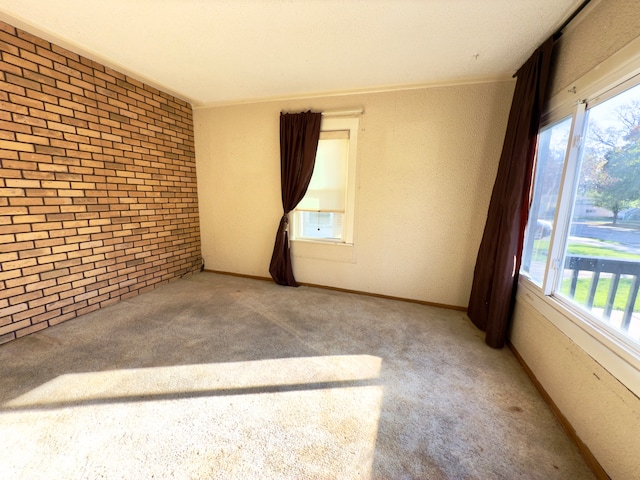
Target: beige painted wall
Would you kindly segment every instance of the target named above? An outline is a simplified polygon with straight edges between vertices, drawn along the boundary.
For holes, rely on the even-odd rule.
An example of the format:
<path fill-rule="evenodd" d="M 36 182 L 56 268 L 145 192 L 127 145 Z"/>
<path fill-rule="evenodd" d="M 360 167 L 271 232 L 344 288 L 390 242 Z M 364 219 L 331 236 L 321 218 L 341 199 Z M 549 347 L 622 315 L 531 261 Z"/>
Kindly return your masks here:
<path fill-rule="evenodd" d="M 556 327 L 551 320 L 519 297 L 516 306 L 511 341 L 542 385 L 611 478 L 618 479 L 640 478 L 640 463 L 637 458 L 640 447 L 640 400 L 597 362 Z M 640 35 L 640 11 L 637 0 L 602 0 L 589 8 L 586 15 L 568 29 L 561 41 L 553 89 L 555 93 L 595 67 L 613 53 Z M 561 315 L 551 309 L 545 315 Z"/>
<path fill-rule="evenodd" d="M 553 77 L 551 83 L 551 95 L 555 95 L 599 64 L 640 35 L 640 6 L 637 0 L 592 0 L 583 15 L 579 15 L 565 30 L 556 47 L 556 63 Z"/>
<path fill-rule="evenodd" d="M 294 271 L 297 281 L 458 306 L 467 306 L 475 260 L 501 149 L 514 85 L 512 81 L 261 103 L 194 110 L 194 114 L 203 257 L 207 269 L 268 277 L 268 268 L 281 209 L 279 167 L 279 112 L 309 109 L 327 111 L 363 107 L 359 133 L 354 253 L 341 261 L 311 258 L 294 244 Z"/>
<path fill-rule="evenodd" d="M 537 311 L 525 301 L 520 298 L 516 305 L 514 322 L 511 334 L 511 341 L 558 408 L 573 426 L 577 435 L 587 446 L 612 479 L 640 479 L 640 463 L 637 458 L 640 447 L 640 400 L 606 370 L 559 330 L 541 313 Z"/>

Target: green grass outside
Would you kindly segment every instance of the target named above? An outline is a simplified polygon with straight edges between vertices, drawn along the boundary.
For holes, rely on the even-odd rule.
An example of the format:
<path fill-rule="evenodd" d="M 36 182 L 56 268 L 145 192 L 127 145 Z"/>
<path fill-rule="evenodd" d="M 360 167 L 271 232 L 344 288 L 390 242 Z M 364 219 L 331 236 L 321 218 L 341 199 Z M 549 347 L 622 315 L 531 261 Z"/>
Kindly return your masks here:
<path fill-rule="evenodd" d="M 568 244 L 568 252 L 570 255 L 589 256 L 635 260 L 640 261 L 640 254 L 636 254 L 618 250 L 605 246 L 596 246 L 577 244 Z"/>
<path fill-rule="evenodd" d="M 578 244 L 568 244 L 568 252 L 570 255 L 589 256 L 634 260 L 640 261 L 640 254 L 636 254 L 618 250 L 608 245 L 604 241 L 602 246 L 597 246 Z M 549 249 L 549 239 L 541 239 L 534 242 L 532 261 L 538 263 L 546 261 L 547 253 Z M 616 245 L 610 242 L 611 246 Z"/>
<path fill-rule="evenodd" d="M 628 278 L 620 278 L 614 302 L 613 309 L 623 311 L 626 307 L 626 303 L 631 289 L 632 279 Z M 602 273 L 594 297 L 593 308 L 605 308 L 611 282 L 611 278 L 604 278 Z M 581 305 L 586 305 L 591 282 L 591 278 L 579 278 L 577 282 L 575 296 L 572 300 Z M 561 294 L 568 297 L 570 289 L 571 279 L 563 279 L 560 290 Z M 634 312 L 640 311 L 637 300 L 634 306 Z"/>

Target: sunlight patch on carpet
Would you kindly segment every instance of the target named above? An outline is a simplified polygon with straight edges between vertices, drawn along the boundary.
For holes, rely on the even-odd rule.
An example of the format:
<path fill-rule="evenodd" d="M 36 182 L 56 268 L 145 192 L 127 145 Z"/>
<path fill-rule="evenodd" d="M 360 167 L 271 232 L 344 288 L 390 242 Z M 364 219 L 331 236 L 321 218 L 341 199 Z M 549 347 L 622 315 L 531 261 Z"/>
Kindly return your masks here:
<path fill-rule="evenodd" d="M 381 358 L 365 355 L 275 359 L 245 362 L 176 366 L 63 374 L 0 407 L 0 433 L 4 446 L 0 458 L 4 471 L 13 478 L 43 478 L 55 471 L 57 478 L 99 477 L 190 478 L 288 478 L 313 477 L 365 478 L 370 475 L 374 456 L 383 392 L 379 379 Z M 173 472 L 165 471 L 172 464 Z"/>

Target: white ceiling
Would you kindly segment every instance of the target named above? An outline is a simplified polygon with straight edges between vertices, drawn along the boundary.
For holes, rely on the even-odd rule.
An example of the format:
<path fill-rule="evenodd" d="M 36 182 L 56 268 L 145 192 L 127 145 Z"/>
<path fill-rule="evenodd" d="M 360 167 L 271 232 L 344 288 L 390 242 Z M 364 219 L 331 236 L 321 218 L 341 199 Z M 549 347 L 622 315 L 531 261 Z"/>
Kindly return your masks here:
<path fill-rule="evenodd" d="M 195 106 L 213 105 L 274 98 L 373 90 L 409 86 L 454 83 L 509 78 L 540 43 L 550 36 L 583 0 L 0 0 L 0 19 L 185 99 Z"/>

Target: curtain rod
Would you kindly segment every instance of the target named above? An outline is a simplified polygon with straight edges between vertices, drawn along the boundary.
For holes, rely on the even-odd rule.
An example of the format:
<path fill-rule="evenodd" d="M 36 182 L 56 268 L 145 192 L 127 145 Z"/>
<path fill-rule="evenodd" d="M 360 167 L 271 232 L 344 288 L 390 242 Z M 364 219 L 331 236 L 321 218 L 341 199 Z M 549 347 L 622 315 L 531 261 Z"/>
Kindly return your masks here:
<path fill-rule="evenodd" d="M 585 7 L 589 4 L 591 0 L 585 0 L 568 18 L 556 31 L 553 35 L 554 40 L 558 40 L 562 34 L 562 32 Z"/>
<path fill-rule="evenodd" d="M 344 110 L 326 111 L 320 112 L 323 117 L 330 117 L 353 116 L 358 116 L 364 114 L 364 108 L 354 108 L 356 109 Z M 291 112 L 281 111 L 281 114 L 286 114 Z M 308 110 L 309 112 L 312 110 Z"/>
<path fill-rule="evenodd" d="M 343 110 L 339 111 L 325 111 L 321 112 L 323 117 L 344 116 L 354 116 L 361 115 L 365 112 L 363 108 L 358 108 L 360 109 Z"/>

